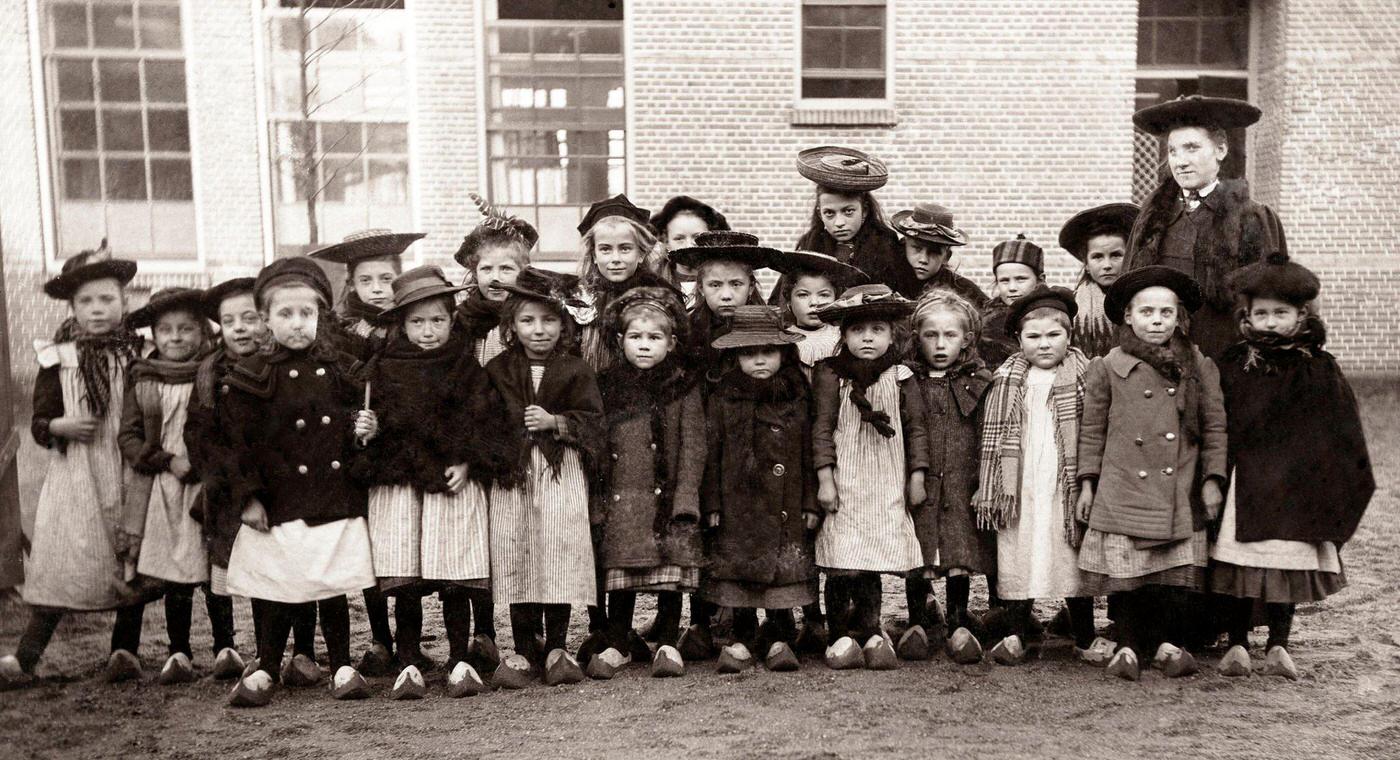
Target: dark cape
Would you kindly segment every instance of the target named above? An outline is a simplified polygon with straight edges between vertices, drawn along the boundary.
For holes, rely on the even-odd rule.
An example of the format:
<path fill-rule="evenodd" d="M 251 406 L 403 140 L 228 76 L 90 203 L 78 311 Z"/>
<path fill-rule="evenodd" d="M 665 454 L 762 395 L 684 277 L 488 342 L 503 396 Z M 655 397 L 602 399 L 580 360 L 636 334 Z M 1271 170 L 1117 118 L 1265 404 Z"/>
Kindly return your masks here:
<path fill-rule="evenodd" d="M 579 451 L 586 477 L 595 478 L 607 449 L 603 406 L 594 371 L 579 357 L 557 350 L 544 361 L 545 370 L 538 393 L 534 389 L 531 377 L 531 361 L 517 344 L 487 363 L 486 370 L 493 384 L 504 400 L 504 415 L 513 430 L 510 434 L 521 444 L 514 472 L 521 477 L 529 466 L 530 446 L 538 446 L 556 476 L 566 446 Z M 523 426 L 524 409 L 531 405 L 537 405 L 564 421 L 560 431 L 529 433 Z"/>

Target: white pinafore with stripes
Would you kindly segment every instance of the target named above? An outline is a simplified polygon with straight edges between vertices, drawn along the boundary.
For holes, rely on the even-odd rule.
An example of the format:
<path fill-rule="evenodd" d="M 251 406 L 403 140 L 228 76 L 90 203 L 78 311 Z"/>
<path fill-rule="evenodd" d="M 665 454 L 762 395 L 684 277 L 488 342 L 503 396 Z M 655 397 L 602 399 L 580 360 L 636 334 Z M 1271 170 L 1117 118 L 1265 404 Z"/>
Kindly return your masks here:
<path fill-rule="evenodd" d="M 369 496 L 369 523 L 375 573 L 378 578 L 416 578 L 457 581 L 486 579 L 490 576 L 488 510 L 487 494 L 476 482 L 470 480 L 460 493 L 426 493 L 410 485 L 379 486 L 371 489 Z"/>
<path fill-rule="evenodd" d="M 539 447 L 531 447 L 529 468 L 522 486 L 512 489 L 494 489 L 491 494 L 490 555 L 493 593 L 496 604 L 533 603 L 588 605 L 596 602 L 595 569 L 589 523 L 587 482 L 576 450 L 564 447 L 556 478 Z M 544 367 L 531 367 L 533 381 L 538 389 Z"/>
<path fill-rule="evenodd" d="M 119 431 L 125 374 L 121 361 L 109 353 L 110 406 L 90 443 L 68 440 L 65 453 L 52 449 L 37 505 L 23 597 L 27 604 L 77 610 L 109 609 L 121 603 L 128 588 L 122 579 L 123 569 L 115 551 L 114 536 L 121 515 L 123 491 L 123 465 L 116 439 Z M 40 367 L 58 366 L 66 416 L 92 416 L 78 366 L 78 354 L 74 342 L 38 347 Z"/>
<path fill-rule="evenodd" d="M 137 567 L 138 574 L 184 584 L 202 583 L 209 579 L 209 563 L 199 524 L 190 515 L 190 509 L 197 500 L 202 487 L 200 483 L 183 483 L 174 475 L 166 470 L 153 476 Z M 162 418 L 160 446 L 167 452 L 178 457 L 188 457 L 183 434 L 193 383 L 157 383 Z"/>
<path fill-rule="evenodd" d="M 834 474 L 839 510 L 826 516 L 816 541 L 816 563 L 820 568 L 901 573 L 924 565 L 912 518 L 906 508 L 905 486 L 907 478 L 902 427 L 900 423 L 900 382 L 913 376 L 913 372 L 901 364 L 889 368 L 865 392 L 874 409 L 889 414 L 896 434 L 886 439 L 871 425 L 861 420 L 859 411 L 850 398 L 850 381 L 840 381 L 841 404 L 834 436 L 836 463 Z"/>

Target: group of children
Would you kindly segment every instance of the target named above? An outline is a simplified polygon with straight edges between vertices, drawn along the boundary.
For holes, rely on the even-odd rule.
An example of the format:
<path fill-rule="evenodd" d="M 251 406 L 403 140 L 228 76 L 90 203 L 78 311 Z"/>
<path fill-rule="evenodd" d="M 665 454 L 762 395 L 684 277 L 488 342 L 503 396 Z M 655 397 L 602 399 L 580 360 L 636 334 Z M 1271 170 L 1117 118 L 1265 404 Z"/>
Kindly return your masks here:
<path fill-rule="evenodd" d="M 1231 278 L 1244 338 L 1216 363 L 1187 342 L 1182 327 L 1202 298 L 1192 277 L 1161 265 L 1121 272 L 1132 205 L 1093 208 L 1066 224 L 1060 243 L 1086 265 L 1076 291 L 1046 286 L 1041 248 L 1021 237 L 994 248 L 992 297 L 948 267 L 953 249 L 967 242 L 947 208 L 927 203 L 885 219 L 872 194 L 887 176 L 880 161 L 850 149 L 815 149 L 799 155 L 798 170 L 818 184 L 811 228 L 793 251 L 764 246 L 701 201 L 679 196 L 653 217 L 621 195 L 593 204 L 578 227 L 583 243 L 576 276 L 530 267 L 537 231 L 478 200 L 484 217 L 454 256 L 467 274 L 456 286 L 434 265 L 401 271 L 400 256 L 418 236 L 375 230 L 205 290 L 165 289 L 127 315 L 123 290 L 137 267 L 97 251 L 70 258 L 45 292 L 72 305 L 72 317 L 40 351 L 32 436 L 51 453 L 33 536 L 25 598 L 33 611 L 16 653 L 0 659 L 0 681 L 26 683 L 66 611 L 118 609 L 107 678 L 138 676 L 143 604 L 163 598 L 171 647 L 160 681 L 193 679 L 190 622 L 194 588 L 202 587 L 214 633 L 214 676 L 236 680 L 231 705 L 267 705 L 275 686 L 318 682 L 312 635 L 319 620 L 337 699 L 367 697 L 366 671 L 397 662 L 394 698 L 423 696 L 422 596 L 439 594 L 449 650 L 448 694 L 605 678 L 641 658 L 657 677 L 682 674 L 685 660 L 718 656 L 720 671 L 797 669 L 801 651 L 822 651 L 830 667 L 886 669 L 943 647 L 956 662 L 994 661 L 1017 664 L 1044 634 L 1032 604 L 1062 598 L 1078 657 L 1135 681 L 1144 657 L 1172 676 L 1193 672 L 1203 630 L 1230 634 L 1222 672 L 1249 674 L 1248 634 L 1259 614 L 1270 626 L 1266 671 L 1297 677 L 1286 648 L 1294 604 L 1319 600 L 1344 585 L 1338 550 L 1354 531 L 1373 487 L 1354 397 L 1323 343 L 1315 276 L 1283 255 L 1250 265 Z M 364 593 L 375 637 L 371 653 L 352 665 L 348 595 Z M 882 618 L 881 575 L 904 579 L 910 619 L 893 637 Z M 257 655 L 244 662 L 235 647 L 231 594 L 251 598 Z M 588 608 L 590 635 L 570 654 L 567 628 L 574 609 Z M 1094 597 L 1108 595 L 1116 642 L 1094 630 Z M 508 607 L 514 654 L 496 649 L 495 604 Z M 634 629 L 637 594 L 655 594 L 657 618 L 641 632 Z M 320 259 L 347 271 L 339 315 Z M 971 578 L 988 578 L 988 612 L 969 610 Z M 754 272 L 767 268 L 782 275 L 766 304 Z M 731 615 L 730 644 L 715 646 L 721 617 Z M 1209 598 L 1223 628 L 1200 623 Z M 946 611 L 932 596 L 938 578 L 946 582 Z"/>

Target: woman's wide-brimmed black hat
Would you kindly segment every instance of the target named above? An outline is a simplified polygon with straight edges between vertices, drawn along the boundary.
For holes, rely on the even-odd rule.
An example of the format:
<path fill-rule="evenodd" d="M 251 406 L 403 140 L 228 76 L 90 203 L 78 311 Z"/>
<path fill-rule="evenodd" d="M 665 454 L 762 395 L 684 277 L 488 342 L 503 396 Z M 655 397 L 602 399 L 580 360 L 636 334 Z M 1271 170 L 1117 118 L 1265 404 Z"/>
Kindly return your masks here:
<path fill-rule="evenodd" d="M 393 304 L 376 316 L 375 321 L 380 324 L 393 323 L 402 317 L 405 309 L 412 304 L 438 296 L 451 295 L 473 287 L 452 285 L 439 266 L 424 265 L 403 273 L 393 281 Z"/>
<path fill-rule="evenodd" d="M 644 226 L 649 226 L 649 211 L 633 204 L 625 194 L 621 193 L 615 196 L 595 202 L 591 205 L 576 228 L 581 236 L 585 234 L 599 221 L 610 216 L 619 216 L 627 218 Z"/>
<path fill-rule="evenodd" d="M 710 231 L 731 229 L 728 221 L 723 214 L 714 208 L 690 196 L 681 195 L 672 198 L 657 212 L 650 217 L 649 223 L 658 235 L 665 236 L 668 224 L 680 213 L 689 213 L 704 221 Z"/>
<path fill-rule="evenodd" d="M 758 245 L 759 239 L 751 234 L 727 230 L 698 233 L 695 237 L 693 246 L 672 251 L 668 254 L 673 262 L 684 267 L 697 268 L 708 261 L 721 260 L 737 261 L 755 269 L 762 268 L 777 268 L 776 263 L 781 260 L 783 254 L 776 249 Z"/>
<path fill-rule="evenodd" d="M 914 209 L 898 211 L 891 219 L 891 224 L 895 230 L 906 236 L 939 245 L 954 246 L 966 245 L 967 239 L 965 232 L 954 225 L 954 218 L 951 210 L 937 204 L 915 204 Z"/>
<path fill-rule="evenodd" d="M 1165 136 L 1175 129 L 1183 127 L 1230 129 L 1247 127 L 1257 122 L 1263 114 L 1259 108 L 1245 101 L 1231 98 L 1209 97 L 1198 95 L 1184 96 L 1139 110 L 1132 117 L 1135 125 L 1148 133 L 1159 136 Z"/>
<path fill-rule="evenodd" d="M 1123 324 L 1125 312 L 1136 294 L 1149 287 L 1165 287 L 1177 294 L 1183 312 L 1192 313 L 1199 309 L 1203 302 L 1202 292 L 1196 281 L 1187 274 L 1166 266 L 1154 265 L 1126 272 L 1110 285 L 1105 295 L 1104 310 L 1110 321 L 1116 324 Z"/>
<path fill-rule="evenodd" d="M 1015 301 L 1010 307 L 1005 323 L 1006 334 L 1013 338 L 1019 335 L 1021 321 L 1028 313 L 1041 308 L 1050 308 L 1063 312 L 1072 320 L 1077 315 L 1078 307 L 1074 293 L 1068 289 L 1060 287 L 1050 287 L 1041 283 L 1025 295 Z"/>
<path fill-rule="evenodd" d="M 1108 234 L 1121 235 L 1126 243 L 1140 210 L 1137 205 L 1130 203 L 1109 203 L 1081 211 L 1069 219 L 1062 227 L 1059 233 L 1058 242 L 1060 246 L 1081 262 L 1085 261 L 1088 242 L 1094 236 Z"/>
<path fill-rule="evenodd" d="M 127 326 L 133 329 L 153 326 L 161 316 L 171 311 L 184 310 L 198 317 L 203 316 L 204 291 L 196 288 L 180 287 L 171 287 L 156 291 L 144 306 L 129 313 L 126 318 Z"/>
<path fill-rule="evenodd" d="M 1297 306 L 1305 304 L 1317 298 L 1320 292 L 1320 281 L 1312 271 L 1290 259 L 1286 253 L 1273 252 L 1262 260 L 1236 270 L 1227 277 L 1227 285 L 1237 298 L 1253 298 L 1258 297 L 1275 298 Z"/>
<path fill-rule="evenodd" d="M 771 268 L 784 274 L 791 278 L 810 273 L 828 277 L 837 288 L 844 288 L 867 283 L 870 278 L 865 272 L 857 267 L 843 263 L 834 257 L 824 253 L 800 250 L 781 251 L 779 257 L 773 264 Z"/>
<path fill-rule="evenodd" d="M 854 193 L 869 192 L 883 187 L 888 182 L 888 169 L 883 161 L 859 150 L 836 146 L 821 146 L 800 151 L 796 160 L 797 171 L 804 177 L 823 187 L 833 190 Z"/>
<path fill-rule="evenodd" d="M 716 349 L 729 349 L 768 346 L 779 346 L 796 343 L 806 339 L 803 335 L 785 331 L 782 318 L 776 308 L 762 305 L 743 305 L 735 308 L 729 321 L 729 331 L 712 341 L 711 346 Z"/>
<path fill-rule="evenodd" d="M 43 287 L 45 294 L 52 298 L 60 300 L 70 300 L 79 288 L 86 283 L 103 279 L 116 279 L 123 287 L 133 279 L 137 270 L 137 262 L 112 258 L 104 240 L 99 249 L 81 252 L 70 257 L 63 264 L 60 274 L 47 281 Z"/>
<path fill-rule="evenodd" d="M 831 324 L 844 324 L 850 322 L 864 320 L 884 320 L 893 321 L 905 318 L 912 313 L 915 303 L 893 291 L 886 285 L 877 283 L 857 286 L 847 289 L 840 298 L 816 312 L 821 321 Z"/>
<path fill-rule="evenodd" d="M 425 237 L 427 233 L 395 233 L 388 229 L 378 228 L 358 231 L 348 235 L 340 242 L 317 249 L 307 254 L 314 259 L 351 266 L 365 260 L 400 256 L 414 242 Z"/>
<path fill-rule="evenodd" d="M 220 308 L 223 301 L 233 296 L 245 293 L 252 295 L 256 281 L 254 277 L 240 277 L 230 279 L 212 286 L 204 291 L 201 305 L 203 314 L 211 321 L 220 323 Z"/>

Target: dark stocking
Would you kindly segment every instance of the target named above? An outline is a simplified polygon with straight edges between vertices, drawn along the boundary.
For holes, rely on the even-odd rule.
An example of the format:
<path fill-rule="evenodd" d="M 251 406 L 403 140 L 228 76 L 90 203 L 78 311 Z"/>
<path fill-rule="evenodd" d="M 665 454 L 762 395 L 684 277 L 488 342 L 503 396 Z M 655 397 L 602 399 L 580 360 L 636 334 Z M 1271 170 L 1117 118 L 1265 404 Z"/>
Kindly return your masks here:
<path fill-rule="evenodd" d="M 542 633 L 542 606 L 534 603 L 518 603 L 509 605 L 514 651 L 537 665 L 542 663 L 543 653 L 537 652 L 536 635 Z"/>
<path fill-rule="evenodd" d="M 387 598 L 379 588 L 377 586 L 367 588 L 362 592 L 372 636 L 374 642 L 382 645 L 392 653 L 394 649 L 394 639 L 390 628 Z"/>
<path fill-rule="evenodd" d="M 213 643 L 213 652 L 216 654 L 226 648 L 235 648 L 235 636 L 232 597 L 214 594 L 206 584 L 203 588 L 207 614 L 210 620 Z"/>
<path fill-rule="evenodd" d="M 305 604 L 296 606 L 292 627 L 293 649 L 294 654 L 304 655 L 313 661 L 315 660 L 315 639 L 317 623 L 317 608 L 315 604 Z"/>
<path fill-rule="evenodd" d="M 142 634 L 142 629 L 145 603 L 118 608 L 111 638 L 111 652 L 125 650 L 139 656 L 138 652 Z"/>
<path fill-rule="evenodd" d="M 829 643 L 833 643 L 838 639 L 847 635 L 851 622 L 851 577 L 843 575 L 831 575 L 827 577 L 824 591 L 826 611 L 829 622 L 828 631 Z"/>
<path fill-rule="evenodd" d="M 253 599 L 252 603 L 255 622 L 255 629 L 258 637 L 257 648 L 260 669 L 268 673 L 275 681 L 279 678 L 286 642 L 294 620 L 304 605 L 294 605 L 265 600 Z"/>
<path fill-rule="evenodd" d="M 194 586 L 179 586 L 168 591 L 164 598 L 164 606 L 169 643 L 168 654 L 182 653 L 192 658 L 191 635 Z"/>
<path fill-rule="evenodd" d="M 43 607 L 31 607 L 28 622 L 17 647 L 15 655 L 25 673 L 32 673 L 64 615 L 62 610 Z"/>
<path fill-rule="evenodd" d="M 457 662 L 466 660 L 468 647 L 471 637 L 472 613 L 472 602 L 467 589 L 460 587 L 450 587 L 442 590 L 440 594 L 445 631 L 449 644 L 449 670 Z M 400 622 L 400 640 L 402 641 L 402 622 Z"/>
<path fill-rule="evenodd" d="M 1269 629 L 1269 635 L 1266 647 L 1271 650 L 1274 646 L 1280 646 L 1286 649 L 1288 648 L 1296 605 L 1287 603 L 1268 603 L 1266 607 L 1266 616 Z"/>
<path fill-rule="evenodd" d="M 683 598 L 679 592 L 664 592 L 657 595 L 657 613 L 655 627 L 657 642 L 661 645 L 676 646 L 679 634 L 679 627 L 682 614 Z"/>
<path fill-rule="evenodd" d="M 758 626 L 757 610 L 753 608 L 733 608 L 733 637 L 736 642 L 741 643 L 752 650 L 756 645 Z M 762 652 L 754 654 L 761 656 Z"/>
<path fill-rule="evenodd" d="M 905 591 L 910 627 L 917 625 L 928 627 L 928 599 L 932 591 L 932 582 L 920 576 L 910 576 L 905 579 Z"/>
<path fill-rule="evenodd" d="M 1243 646 L 1247 649 L 1249 645 L 1249 635 L 1253 627 L 1253 616 L 1255 600 L 1250 598 L 1235 598 L 1230 600 L 1230 605 L 1228 609 L 1228 634 L 1230 646 Z"/>
<path fill-rule="evenodd" d="M 569 621 L 571 614 L 571 606 L 567 604 L 545 604 L 544 611 L 546 653 L 555 649 L 562 649 L 566 647 Z"/>
<path fill-rule="evenodd" d="M 486 636 L 494 641 L 497 636 L 494 617 L 495 615 L 494 604 L 491 598 L 491 591 L 473 589 L 468 591 L 468 596 L 471 601 L 471 605 L 474 622 L 474 634 Z"/>
<path fill-rule="evenodd" d="M 351 664 L 350 655 L 350 628 L 348 600 L 343 595 L 320 600 L 315 605 L 319 614 L 321 631 L 327 651 L 329 664 L 333 673 L 341 667 Z"/>
<path fill-rule="evenodd" d="M 414 595 L 404 594 L 395 597 L 394 611 L 397 646 L 397 653 L 401 663 L 410 664 L 416 659 L 422 656 L 421 645 L 423 625 L 423 611 L 421 597 Z"/>
<path fill-rule="evenodd" d="M 1087 649 L 1093 642 L 1096 636 L 1096 631 L 1094 625 L 1094 599 L 1090 597 L 1074 597 L 1065 599 L 1066 606 L 1069 611 L 1075 646 L 1081 649 Z"/>
<path fill-rule="evenodd" d="M 614 591 L 609 594 L 606 607 L 609 620 L 608 634 L 611 645 L 621 652 L 628 652 L 628 641 L 631 630 L 635 611 L 636 593 L 628 591 Z"/>
<path fill-rule="evenodd" d="M 951 575 L 945 578 L 949 628 L 954 629 L 968 625 L 968 605 L 970 593 L 970 575 Z"/>

